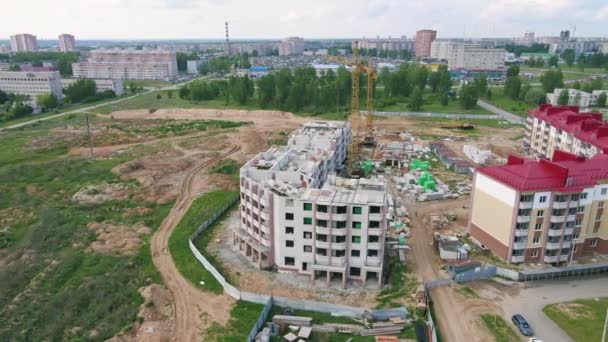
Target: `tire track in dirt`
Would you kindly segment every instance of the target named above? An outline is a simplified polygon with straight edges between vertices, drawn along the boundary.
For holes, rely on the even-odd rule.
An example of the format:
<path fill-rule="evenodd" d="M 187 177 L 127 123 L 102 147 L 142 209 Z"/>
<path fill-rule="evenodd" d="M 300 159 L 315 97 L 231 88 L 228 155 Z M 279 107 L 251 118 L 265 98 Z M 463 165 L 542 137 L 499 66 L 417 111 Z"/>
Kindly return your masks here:
<path fill-rule="evenodd" d="M 216 157 L 205 161 L 191 169 L 186 175 L 180 186 L 180 192 L 175 204 L 151 239 L 151 250 L 153 262 L 163 278 L 163 282 L 172 295 L 174 304 L 173 317 L 174 328 L 173 335 L 173 341 L 199 341 L 202 327 L 207 324 L 206 317 L 223 324 L 228 321 L 232 300 L 226 296 L 220 296 L 197 289 L 180 274 L 169 252 L 168 243 L 171 233 L 189 208 L 195 196 L 194 181 L 198 173 L 219 161 L 240 151 L 240 146 L 235 146 L 228 151 Z M 187 248 L 186 243 L 183 248 Z"/>

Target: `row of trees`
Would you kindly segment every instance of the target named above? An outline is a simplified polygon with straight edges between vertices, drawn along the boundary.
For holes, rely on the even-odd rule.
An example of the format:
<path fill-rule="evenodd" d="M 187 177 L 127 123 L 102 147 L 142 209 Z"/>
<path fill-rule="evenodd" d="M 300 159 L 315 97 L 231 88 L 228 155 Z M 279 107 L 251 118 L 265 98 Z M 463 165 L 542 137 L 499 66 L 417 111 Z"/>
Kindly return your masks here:
<path fill-rule="evenodd" d="M 536 43 L 531 45 L 524 45 L 508 44 L 504 47 L 508 52 L 513 53 L 517 56 L 519 56 L 523 53 L 547 53 L 549 49 L 549 44 L 540 44 Z"/>
<path fill-rule="evenodd" d="M 576 82 L 572 83 L 572 88 L 575 89 L 590 93 L 594 91 L 595 90 L 599 90 L 603 88 L 603 81 L 601 78 L 597 78 L 595 79 L 594 79 L 589 82 L 580 83 L 579 81 L 574 81 Z"/>
<path fill-rule="evenodd" d="M 585 67 L 601 68 L 608 68 L 608 54 L 603 53 L 580 54 L 577 58 L 574 49 L 567 49 L 562 51 L 560 56 L 565 62 L 569 66 L 573 66 L 576 60 L 578 68 L 583 71 Z"/>
<path fill-rule="evenodd" d="M 247 69 L 251 67 L 249 60 L 250 55 L 247 52 L 240 54 L 228 57 L 229 56 L 222 56 L 211 59 L 204 63 L 199 66 L 199 70 L 200 74 L 206 75 L 210 73 L 217 73 L 224 74 L 230 72 L 231 67 L 234 65 L 236 68 Z"/>
<path fill-rule="evenodd" d="M 72 52 L 19 52 L 11 55 L 5 54 L 0 54 L 0 60 L 4 60 L 13 64 L 11 70 L 18 71 L 17 64 L 30 63 L 34 66 L 42 66 L 42 61 L 50 61 L 55 62 L 60 73 L 65 76 L 72 76 L 72 64 L 78 61 L 79 57 L 78 53 Z"/>
<path fill-rule="evenodd" d="M 540 57 L 531 57 L 526 61 L 527 66 L 532 67 L 541 68 L 545 66 L 545 62 L 544 58 Z M 547 60 L 547 65 L 555 67 L 557 67 L 559 58 L 558 59 L 557 55 L 553 55 Z"/>
<path fill-rule="evenodd" d="M 111 90 L 107 90 L 98 92 L 96 86 L 95 81 L 90 79 L 80 79 L 67 87 L 64 91 L 65 101 L 71 103 L 86 103 L 93 102 L 115 97 L 117 95 Z"/>
<path fill-rule="evenodd" d="M 1 90 L 0 91 L 0 122 L 8 121 L 14 119 L 19 118 L 32 113 L 34 109 L 30 106 L 23 103 L 26 99 L 26 97 L 17 95 L 11 93 L 7 93 Z"/>

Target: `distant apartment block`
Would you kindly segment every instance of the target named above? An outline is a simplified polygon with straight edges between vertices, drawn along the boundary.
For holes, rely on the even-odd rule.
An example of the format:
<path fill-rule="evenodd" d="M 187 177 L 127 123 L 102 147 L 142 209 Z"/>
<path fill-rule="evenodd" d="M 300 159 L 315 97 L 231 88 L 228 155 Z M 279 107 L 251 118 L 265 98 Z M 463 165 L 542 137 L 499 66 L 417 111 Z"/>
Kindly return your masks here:
<path fill-rule="evenodd" d="M 532 156 L 539 158 L 552 158 L 555 150 L 559 150 L 587 157 L 591 157 L 600 153 L 606 153 L 608 149 L 608 124 L 602 123 L 602 113 L 580 113 L 578 106 L 560 106 L 542 105 L 537 109 L 528 111 L 524 141 L 524 145 Z"/>
<path fill-rule="evenodd" d="M 99 92 L 110 90 L 114 92 L 118 96 L 123 95 L 125 91 L 124 88 L 124 84 L 123 80 L 119 79 L 94 79 L 96 86 L 96 90 Z M 61 79 L 61 85 L 63 89 L 67 88 L 74 83 L 80 79 L 71 78 L 67 79 L 63 78 L 65 79 Z"/>
<path fill-rule="evenodd" d="M 415 51 L 415 40 L 411 39 L 407 39 L 404 35 L 400 38 L 379 38 L 381 37 L 373 38 L 363 38 L 359 40 L 351 42 L 353 49 L 357 43 L 358 47 L 364 49 L 376 49 L 379 51 L 398 51 L 402 50 Z"/>
<path fill-rule="evenodd" d="M 90 51 L 84 61 L 78 62 L 72 64 L 74 78 L 109 79 L 138 80 L 161 80 L 170 81 L 176 78 L 178 74 L 176 53 L 171 51 L 155 50 L 141 50 L 102 49 Z"/>
<path fill-rule="evenodd" d="M 37 51 L 37 39 L 35 35 L 25 33 L 23 34 L 10 35 L 11 49 L 14 52 L 28 52 Z"/>
<path fill-rule="evenodd" d="M 297 37 L 290 37 L 285 39 L 279 43 L 279 55 L 283 56 L 296 55 L 302 55 L 304 51 L 304 39 Z"/>
<path fill-rule="evenodd" d="M 321 280 L 328 283 L 338 279 L 344 289 L 350 281 L 380 285 L 383 265 L 384 243 L 387 226 L 388 198 L 385 182 L 367 179 L 349 179 L 337 177 L 333 174 L 342 167 L 347 155 L 347 147 L 351 140 L 349 123 L 343 122 L 314 122 L 307 124 L 290 135 L 287 146 L 270 149 L 259 154 L 240 169 L 240 182 L 241 198 L 240 202 L 241 224 L 233 230 L 233 244 L 256 268 L 269 268 L 284 272 L 292 272 L 309 276 L 314 280 Z"/>
<path fill-rule="evenodd" d="M 598 99 L 602 93 L 606 93 L 608 96 L 608 90 L 594 90 L 591 94 L 580 90 L 574 89 L 566 89 L 568 92 L 568 101 L 567 105 L 578 106 L 582 108 L 587 108 L 592 107 L 597 105 Z M 555 89 L 553 93 L 547 93 L 547 103 L 557 107 L 560 95 L 563 93 L 564 89 Z"/>
<path fill-rule="evenodd" d="M 35 102 L 37 95 L 52 94 L 58 99 L 63 97 L 61 82 L 61 78 L 59 72 L 33 72 L 11 71 L 2 71 L 0 74 L 0 90 L 9 93 L 28 96 Z"/>
<path fill-rule="evenodd" d="M 584 255 L 608 254 L 608 221 L 603 214 L 604 208 L 608 200 L 608 155 L 600 154 L 588 159 L 557 150 L 551 160 L 543 159 L 536 161 L 510 156 L 506 165 L 478 168 L 474 178 L 469 231 L 472 237 L 503 260 L 512 263 L 567 263 Z"/>
<path fill-rule="evenodd" d="M 206 62 L 206 60 L 199 59 L 201 60 L 188 60 L 187 63 L 187 74 L 199 74 L 200 72 L 199 70 L 200 66 Z"/>
<path fill-rule="evenodd" d="M 58 36 L 59 44 L 59 48 L 61 52 L 71 52 L 75 50 L 75 38 L 73 35 L 67 34 L 62 34 Z"/>
<path fill-rule="evenodd" d="M 429 57 L 430 55 L 432 42 L 436 40 L 437 31 L 431 30 L 421 30 L 416 32 L 415 47 L 415 52 L 416 57 Z"/>
<path fill-rule="evenodd" d="M 503 49 L 491 48 L 485 48 L 478 44 L 474 44 L 446 41 L 435 41 L 431 44 L 430 57 L 438 59 L 445 59 L 448 63 L 448 68 L 453 69 L 482 70 L 499 70 L 504 69 L 504 63 L 507 51 Z"/>

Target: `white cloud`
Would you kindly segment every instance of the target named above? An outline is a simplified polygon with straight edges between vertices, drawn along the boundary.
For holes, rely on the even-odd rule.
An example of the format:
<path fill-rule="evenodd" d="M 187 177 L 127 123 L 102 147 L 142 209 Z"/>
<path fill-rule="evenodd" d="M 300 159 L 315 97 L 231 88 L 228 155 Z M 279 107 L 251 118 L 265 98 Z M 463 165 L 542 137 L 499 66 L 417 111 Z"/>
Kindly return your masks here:
<path fill-rule="evenodd" d="M 572 0 L 496 0 L 481 10 L 480 15 L 483 19 L 488 19 L 512 16 L 516 15 L 521 16 L 536 16 L 540 15 L 544 16 L 569 7 L 573 5 L 574 1 Z"/>
<path fill-rule="evenodd" d="M 598 10 L 594 16 L 593 17 L 594 20 L 601 20 L 608 19 L 608 5 L 605 5 L 605 6 Z"/>

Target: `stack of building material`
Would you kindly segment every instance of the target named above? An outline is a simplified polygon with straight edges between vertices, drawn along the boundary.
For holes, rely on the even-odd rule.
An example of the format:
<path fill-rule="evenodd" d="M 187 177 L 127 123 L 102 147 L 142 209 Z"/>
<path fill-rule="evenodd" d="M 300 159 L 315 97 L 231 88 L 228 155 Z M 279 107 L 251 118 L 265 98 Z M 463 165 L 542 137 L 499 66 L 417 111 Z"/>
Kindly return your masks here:
<path fill-rule="evenodd" d="M 480 165 L 485 165 L 490 157 L 492 156 L 492 152 L 488 150 L 481 150 L 475 146 L 473 145 L 463 145 L 463 151 L 466 156 L 471 160 L 477 164 Z"/>
<path fill-rule="evenodd" d="M 338 329 L 337 327 L 324 324 L 325 325 L 312 325 L 312 330 L 313 332 L 330 333 L 335 333 L 339 330 Z"/>
<path fill-rule="evenodd" d="M 284 340 L 288 342 L 294 342 L 298 340 L 298 338 L 295 334 L 291 333 L 289 333 L 284 336 Z"/>
<path fill-rule="evenodd" d="M 303 326 L 310 327 L 312 323 L 312 318 L 310 317 L 291 316 L 283 315 L 275 315 L 272 319 L 273 323 L 280 324 L 299 326 Z"/>
<path fill-rule="evenodd" d="M 361 330 L 360 335 L 363 336 L 367 336 L 388 335 L 397 335 L 403 330 L 404 326 L 405 325 L 400 325 L 394 324 L 390 322 L 387 322 L 387 325 L 381 327 Z"/>

